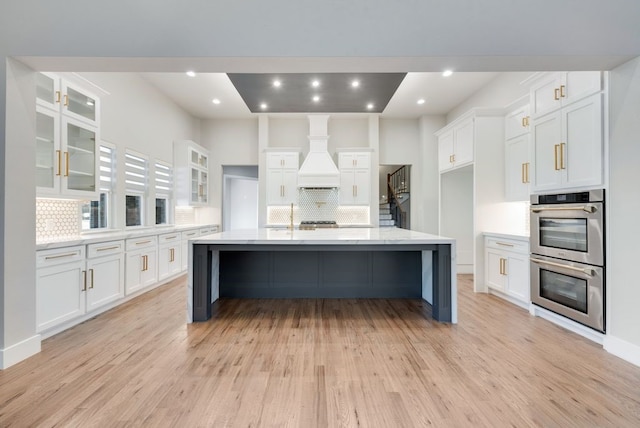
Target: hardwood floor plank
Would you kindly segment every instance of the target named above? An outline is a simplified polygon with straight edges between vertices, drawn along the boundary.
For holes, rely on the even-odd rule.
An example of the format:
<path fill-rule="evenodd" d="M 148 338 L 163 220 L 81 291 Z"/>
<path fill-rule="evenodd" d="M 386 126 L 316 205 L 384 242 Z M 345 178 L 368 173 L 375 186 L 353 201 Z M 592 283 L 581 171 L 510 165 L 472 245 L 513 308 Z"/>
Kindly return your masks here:
<path fill-rule="evenodd" d="M 41 353 L 0 373 L 0 427 L 48 426 L 241 427 L 403 427 L 452 426 L 497 427 L 584 426 L 615 427 L 640 426 L 640 369 L 605 352 L 601 347 L 491 295 L 473 294 L 471 276 L 459 275 L 459 325 L 440 324 L 430 319 L 430 305 L 418 300 L 301 299 L 223 300 L 215 303 L 211 322 L 185 325 L 185 278 L 179 279 L 44 341 Z"/>

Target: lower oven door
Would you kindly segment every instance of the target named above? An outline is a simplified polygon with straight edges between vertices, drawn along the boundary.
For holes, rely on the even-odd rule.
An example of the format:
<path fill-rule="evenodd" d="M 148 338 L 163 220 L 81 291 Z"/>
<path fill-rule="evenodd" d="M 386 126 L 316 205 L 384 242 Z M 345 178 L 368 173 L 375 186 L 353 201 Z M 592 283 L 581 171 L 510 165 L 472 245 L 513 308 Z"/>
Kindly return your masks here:
<path fill-rule="evenodd" d="M 532 303 L 557 313 L 601 332 L 605 332 L 604 315 L 604 269 L 600 267 L 535 255 L 530 257 L 531 265 L 531 295 Z"/>

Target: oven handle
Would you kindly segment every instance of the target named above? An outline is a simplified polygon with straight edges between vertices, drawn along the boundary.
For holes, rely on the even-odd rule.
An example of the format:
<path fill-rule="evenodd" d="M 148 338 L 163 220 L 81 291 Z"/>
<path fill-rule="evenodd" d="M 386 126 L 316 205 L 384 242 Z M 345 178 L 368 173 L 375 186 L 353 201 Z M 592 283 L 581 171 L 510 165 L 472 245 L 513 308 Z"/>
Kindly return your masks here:
<path fill-rule="evenodd" d="M 579 268 L 558 263 L 548 261 L 534 258 L 529 258 L 532 262 L 540 264 L 544 264 L 552 266 L 571 270 L 583 273 L 589 276 L 594 276 L 595 274 L 594 270 L 590 268 Z"/>
<path fill-rule="evenodd" d="M 590 205 L 582 205 L 584 206 L 568 207 L 532 207 L 530 208 L 532 212 L 553 211 L 574 211 L 579 210 L 584 211 L 588 213 L 594 213 L 597 211 L 597 207 Z"/>

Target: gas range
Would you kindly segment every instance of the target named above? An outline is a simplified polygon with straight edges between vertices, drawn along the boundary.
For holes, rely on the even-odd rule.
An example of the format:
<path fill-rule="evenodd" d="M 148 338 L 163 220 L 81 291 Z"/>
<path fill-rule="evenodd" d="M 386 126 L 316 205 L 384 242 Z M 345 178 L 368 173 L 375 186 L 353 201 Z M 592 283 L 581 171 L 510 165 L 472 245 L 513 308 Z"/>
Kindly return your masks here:
<path fill-rule="evenodd" d="M 338 226 L 335 221 L 302 221 L 299 226 L 299 230 L 313 230 L 319 228 L 337 228 Z"/>

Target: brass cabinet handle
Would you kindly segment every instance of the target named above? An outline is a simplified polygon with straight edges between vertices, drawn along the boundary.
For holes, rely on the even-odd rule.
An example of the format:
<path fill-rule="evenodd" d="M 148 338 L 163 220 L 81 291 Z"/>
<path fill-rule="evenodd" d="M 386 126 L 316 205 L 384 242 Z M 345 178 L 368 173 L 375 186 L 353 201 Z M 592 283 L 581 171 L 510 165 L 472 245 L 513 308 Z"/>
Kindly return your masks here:
<path fill-rule="evenodd" d="M 114 249 L 118 249 L 121 247 L 119 246 L 111 246 L 109 247 L 105 247 L 97 248 L 96 251 L 101 252 L 101 251 L 105 251 Z"/>
<path fill-rule="evenodd" d="M 559 144 L 555 144 L 557 145 L 554 145 L 554 168 L 556 171 L 561 169 L 558 166 L 558 152 Z"/>
<path fill-rule="evenodd" d="M 83 277 L 83 289 L 82 287 L 81 291 L 85 291 L 87 290 L 87 286 L 86 282 L 87 282 L 86 270 L 84 270 L 82 271 Z"/>
<path fill-rule="evenodd" d="M 565 163 L 565 158 L 564 153 L 566 144 L 565 143 L 561 143 L 560 146 L 560 169 L 564 169 L 566 168 Z"/>
<path fill-rule="evenodd" d="M 503 275 L 503 267 L 502 263 L 503 259 L 501 257 L 499 260 L 499 274 Z"/>
<path fill-rule="evenodd" d="M 60 176 L 62 172 L 61 171 L 62 165 L 61 167 L 62 159 L 62 154 L 61 150 L 56 150 L 57 158 L 57 171 L 56 175 L 59 176 Z"/>
<path fill-rule="evenodd" d="M 65 94 L 64 97 L 64 106 L 68 106 L 69 104 L 69 98 L 67 94 Z"/>
<path fill-rule="evenodd" d="M 355 192 L 355 187 L 357 186 L 353 185 L 352 186 L 352 196 L 356 197 L 354 196 L 356 195 Z"/>
<path fill-rule="evenodd" d="M 496 241 L 496 244 L 499 245 L 509 247 L 514 247 L 514 244 L 507 243 Z"/>
<path fill-rule="evenodd" d="M 455 162 L 455 154 L 453 154 L 452 157 L 454 164 Z"/>
<path fill-rule="evenodd" d="M 169 240 L 177 238 L 177 235 L 173 235 L 175 236 L 166 237 L 165 240 Z"/>
<path fill-rule="evenodd" d="M 502 259 L 503 266 L 502 273 L 502 274 L 506 276 L 507 274 L 507 259 Z"/>
<path fill-rule="evenodd" d="M 150 240 L 146 240 L 144 241 L 139 241 L 134 244 L 137 245 L 141 245 L 153 242 Z"/>
<path fill-rule="evenodd" d="M 565 92 L 565 85 L 561 85 L 560 88 L 560 97 L 566 97 Z"/>
<path fill-rule="evenodd" d="M 64 258 L 79 255 L 79 253 L 75 252 L 71 253 L 67 253 L 59 255 L 47 256 L 46 255 L 45 260 Z"/>
<path fill-rule="evenodd" d="M 89 269 L 90 277 L 90 284 L 89 289 L 93 289 L 94 287 L 94 269 Z"/>
<path fill-rule="evenodd" d="M 559 90 L 559 88 L 555 88 L 554 91 L 554 100 L 556 100 L 556 101 L 560 100 L 559 95 L 560 88 Z"/>
<path fill-rule="evenodd" d="M 530 124 L 530 116 L 526 116 L 526 126 L 528 127 Z"/>
<path fill-rule="evenodd" d="M 355 190 L 355 197 L 359 196 L 358 195 L 358 189 L 357 185 L 354 186 Z"/>
<path fill-rule="evenodd" d="M 70 159 L 70 156 L 68 151 L 66 151 L 65 154 L 65 176 L 68 177 L 69 175 L 70 164 L 69 166 Z"/>
<path fill-rule="evenodd" d="M 61 99 L 61 92 L 59 91 L 55 91 L 56 97 L 55 103 L 56 101 L 56 103 L 60 103 Z"/>
<path fill-rule="evenodd" d="M 525 178 L 525 163 L 522 163 L 521 166 L 521 181 L 522 183 L 526 183 Z"/>

